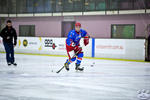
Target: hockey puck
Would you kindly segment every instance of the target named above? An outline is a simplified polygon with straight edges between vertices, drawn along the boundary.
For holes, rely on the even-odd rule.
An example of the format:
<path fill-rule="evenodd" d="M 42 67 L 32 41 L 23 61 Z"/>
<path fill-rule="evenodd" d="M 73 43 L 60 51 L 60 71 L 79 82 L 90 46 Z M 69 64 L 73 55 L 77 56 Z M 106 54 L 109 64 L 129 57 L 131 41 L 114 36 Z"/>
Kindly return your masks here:
<path fill-rule="evenodd" d="M 91 65 L 91 67 L 94 67 L 95 63 L 94 61 Z"/>

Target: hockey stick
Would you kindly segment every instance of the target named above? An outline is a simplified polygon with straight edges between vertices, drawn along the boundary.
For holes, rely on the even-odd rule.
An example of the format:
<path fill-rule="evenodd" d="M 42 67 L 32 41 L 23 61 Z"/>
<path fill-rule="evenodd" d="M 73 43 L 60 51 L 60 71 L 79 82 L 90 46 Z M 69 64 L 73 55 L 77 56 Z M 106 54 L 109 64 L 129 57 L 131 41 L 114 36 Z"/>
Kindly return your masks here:
<path fill-rule="evenodd" d="M 56 73 L 58 73 L 63 69 L 66 67 L 64 65 L 62 68 L 61 66 L 61 70 L 60 68 Z M 75 57 L 79 52 L 81 50 L 77 51 L 71 59 Z M 68 61 L 67 63 L 69 63 Z M 83 47 L 82 46 L 82 48 L 83 48 Z"/>
<path fill-rule="evenodd" d="M 63 69 L 66 67 L 64 66 L 55 73 L 58 73 Z M 79 51 L 78 52 L 77 51 L 71 59 L 74 58 Z M 67 64 L 69 63 L 68 61 Z"/>

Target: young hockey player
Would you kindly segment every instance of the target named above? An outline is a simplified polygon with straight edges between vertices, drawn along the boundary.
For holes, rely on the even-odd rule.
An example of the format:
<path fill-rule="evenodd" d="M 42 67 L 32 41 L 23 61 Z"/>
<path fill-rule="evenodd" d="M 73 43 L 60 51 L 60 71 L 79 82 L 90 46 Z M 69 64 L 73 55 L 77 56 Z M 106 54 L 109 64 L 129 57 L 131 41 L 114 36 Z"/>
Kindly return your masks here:
<path fill-rule="evenodd" d="M 68 34 L 68 36 L 66 40 L 66 48 L 69 59 L 67 59 L 64 65 L 64 66 L 68 72 L 69 70 L 69 66 L 72 62 L 76 61 L 76 62 L 75 66 L 76 64 L 75 70 L 83 71 L 85 69 L 82 67 L 80 67 L 81 62 L 84 55 L 83 54 L 82 47 L 80 47 L 80 42 L 81 38 L 84 38 L 84 44 L 85 46 L 89 44 L 89 36 L 87 32 L 85 30 L 81 29 L 81 25 L 80 23 L 76 23 L 75 26 L 75 30 L 71 30 Z"/>

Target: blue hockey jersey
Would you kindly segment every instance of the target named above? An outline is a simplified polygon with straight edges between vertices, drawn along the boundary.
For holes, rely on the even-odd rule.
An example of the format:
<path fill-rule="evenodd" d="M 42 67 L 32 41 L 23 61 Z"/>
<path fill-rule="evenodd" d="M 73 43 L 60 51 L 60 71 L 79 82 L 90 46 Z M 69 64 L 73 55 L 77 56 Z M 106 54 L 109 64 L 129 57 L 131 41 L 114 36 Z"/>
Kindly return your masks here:
<path fill-rule="evenodd" d="M 71 45 L 72 42 L 74 42 L 76 46 L 79 45 L 80 41 L 81 38 L 86 36 L 87 34 L 88 33 L 84 30 L 82 29 L 81 28 L 79 33 L 78 34 L 75 30 L 71 30 L 68 34 L 68 36 L 66 40 L 67 45 Z"/>

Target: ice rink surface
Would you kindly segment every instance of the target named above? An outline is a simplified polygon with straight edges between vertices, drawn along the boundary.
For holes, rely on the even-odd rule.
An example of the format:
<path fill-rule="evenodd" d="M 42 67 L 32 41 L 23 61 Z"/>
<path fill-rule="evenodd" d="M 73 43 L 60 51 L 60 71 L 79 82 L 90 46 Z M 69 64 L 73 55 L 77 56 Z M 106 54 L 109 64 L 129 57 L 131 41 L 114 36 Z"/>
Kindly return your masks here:
<path fill-rule="evenodd" d="M 64 68 L 60 74 L 54 73 L 61 68 L 66 60 L 66 57 L 57 57 L 45 56 L 27 55 L 17 54 L 15 55 L 16 61 L 18 65 L 17 67 L 11 66 L 7 66 L 5 59 L 5 54 L 0 54 L 0 100 L 138 100 L 137 95 L 137 91 L 143 89 L 150 90 L 150 63 L 142 62 L 137 62 L 117 61 L 105 60 L 87 59 L 83 59 L 82 65 L 85 69 L 84 72 L 76 72 L 74 68 L 75 68 L 75 63 L 71 63 L 70 70 L 68 73 Z M 90 66 L 94 64 L 95 62 L 94 66 Z"/>

